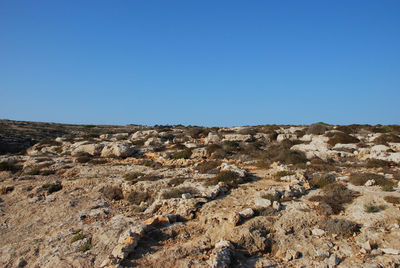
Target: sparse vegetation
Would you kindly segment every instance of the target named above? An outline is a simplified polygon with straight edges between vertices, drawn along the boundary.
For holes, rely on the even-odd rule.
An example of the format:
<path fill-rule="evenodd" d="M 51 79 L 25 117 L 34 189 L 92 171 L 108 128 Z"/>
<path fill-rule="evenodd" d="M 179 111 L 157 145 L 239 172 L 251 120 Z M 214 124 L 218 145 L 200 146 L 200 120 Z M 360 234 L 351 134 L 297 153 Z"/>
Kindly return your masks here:
<path fill-rule="evenodd" d="M 40 169 L 38 168 L 33 168 L 28 172 L 26 173 L 29 175 L 39 175 L 40 173 Z"/>
<path fill-rule="evenodd" d="M 61 183 L 45 183 L 47 184 L 43 184 L 42 187 L 43 189 L 47 190 L 48 195 L 53 193 L 61 190 L 62 188 L 62 187 Z"/>
<path fill-rule="evenodd" d="M 1 187 L 0 188 L 0 194 L 5 195 L 3 194 L 7 194 L 13 191 L 14 190 L 14 186 L 3 186 Z"/>
<path fill-rule="evenodd" d="M 170 157 L 173 159 L 189 159 L 192 154 L 192 150 L 188 148 L 186 149 L 175 153 Z"/>
<path fill-rule="evenodd" d="M 369 168 L 376 168 L 385 167 L 389 167 L 391 166 L 391 162 L 383 160 L 377 159 L 369 159 L 366 164 L 366 167 Z"/>
<path fill-rule="evenodd" d="M 388 179 L 381 175 L 373 173 L 354 173 L 350 175 L 349 181 L 354 185 L 361 186 L 365 184 L 366 182 L 370 180 L 374 180 L 376 185 L 378 185 L 385 188 L 385 189 L 389 189 L 389 187 L 393 187 L 394 186 L 394 182 Z"/>
<path fill-rule="evenodd" d="M 112 200 L 119 200 L 123 199 L 123 195 L 122 191 L 119 187 L 111 186 L 107 186 L 103 188 L 103 194 L 107 199 Z"/>
<path fill-rule="evenodd" d="M 295 173 L 291 171 L 287 171 L 286 170 L 282 171 L 279 171 L 274 174 L 274 179 L 278 181 L 280 181 L 281 178 L 287 176 L 294 175 Z"/>
<path fill-rule="evenodd" d="M 169 186 L 173 186 L 173 187 L 177 186 L 181 184 L 186 180 L 189 178 L 176 177 L 178 178 L 175 178 L 171 179 L 168 183 Z"/>
<path fill-rule="evenodd" d="M 0 163 L 0 171 L 8 171 L 15 172 L 21 169 L 20 167 L 15 165 L 15 164 L 5 161 L 1 162 Z"/>
<path fill-rule="evenodd" d="M 82 230 L 79 230 L 76 232 L 75 233 L 71 240 L 71 243 L 73 243 L 77 241 L 81 240 L 85 238 L 85 235 L 83 235 Z"/>
<path fill-rule="evenodd" d="M 149 193 L 145 192 L 131 191 L 127 197 L 127 200 L 132 204 L 137 205 L 141 205 L 142 202 L 150 202 L 148 201 L 152 200 L 152 196 Z"/>
<path fill-rule="evenodd" d="M 329 128 L 327 124 L 321 122 L 319 123 L 318 123 L 310 125 L 306 132 L 308 134 L 321 135 L 325 133 Z"/>
<path fill-rule="evenodd" d="M 280 200 L 279 196 L 272 194 L 264 194 L 260 197 L 262 198 L 270 200 L 271 202 L 278 201 Z"/>
<path fill-rule="evenodd" d="M 136 182 L 138 178 L 144 176 L 144 174 L 140 172 L 132 172 L 125 174 L 124 177 L 125 180 L 131 182 Z"/>
<path fill-rule="evenodd" d="M 198 194 L 198 192 L 195 188 L 191 187 L 181 187 L 179 188 L 175 188 L 162 193 L 162 198 L 165 199 L 177 198 L 181 198 L 182 194 L 188 193 L 192 195 L 194 195 Z"/>
<path fill-rule="evenodd" d="M 335 182 L 335 176 L 331 175 L 333 174 L 326 173 L 328 174 L 319 174 L 311 179 L 310 181 L 309 179 L 310 186 L 314 188 L 322 188 L 330 184 Z"/>
<path fill-rule="evenodd" d="M 378 145 L 387 145 L 389 143 L 400 143 L 400 137 L 397 135 L 390 133 L 386 133 L 388 134 L 382 134 L 374 140 L 374 143 Z"/>
<path fill-rule="evenodd" d="M 376 213 L 381 211 L 385 209 L 386 207 L 382 205 L 377 206 L 373 204 L 366 204 L 368 205 L 364 205 L 364 211 L 368 213 Z"/>
<path fill-rule="evenodd" d="M 345 185 L 337 183 L 332 183 L 325 185 L 323 189 L 322 188 L 323 194 L 321 195 L 313 196 L 308 200 L 316 202 L 322 202 L 328 205 L 332 210 L 332 214 L 337 214 L 344 209 L 344 204 L 352 203 L 354 196 L 355 192 L 348 189 Z"/>
<path fill-rule="evenodd" d="M 81 252 L 85 252 L 91 249 L 92 247 L 93 249 L 92 240 L 93 239 L 89 238 L 86 243 L 79 248 L 80 253 Z"/>
<path fill-rule="evenodd" d="M 400 197 L 390 196 L 385 196 L 384 199 L 386 202 L 394 204 L 400 204 Z"/>
<path fill-rule="evenodd" d="M 217 167 L 221 165 L 221 161 L 206 161 L 201 163 L 195 169 L 199 171 L 199 172 L 204 174 L 210 172 L 211 170 L 215 170 Z"/>
<path fill-rule="evenodd" d="M 358 233 L 360 230 L 361 226 L 351 221 L 338 219 L 329 218 L 322 224 L 321 228 L 327 232 L 329 234 L 334 234 L 338 235 L 342 237 L 349 237 L 353 235 L 354 233 Z"/>
<path fill-rule="evenodd" d="M 206 185 L 215 185 L 219 183 L 219 182 L 223 182 L 227 184 L 228 186 L 233 187 L 237 187 L 239 182 L 238 183 L 239 176 L 236 172 L 230 171 L 220 171 L 215 177 L 211 179 L 206 182 Z"/>
<path fill-rule="evenodd" d="M 357 143 L 361 141 L 357 138 L 345 133 L 341 132 L 335 132 L 333 136 L 331 137 L 330 138 L 328 142 L 329 145 L 334 146 L 337 144 L 342 144 Z"/>

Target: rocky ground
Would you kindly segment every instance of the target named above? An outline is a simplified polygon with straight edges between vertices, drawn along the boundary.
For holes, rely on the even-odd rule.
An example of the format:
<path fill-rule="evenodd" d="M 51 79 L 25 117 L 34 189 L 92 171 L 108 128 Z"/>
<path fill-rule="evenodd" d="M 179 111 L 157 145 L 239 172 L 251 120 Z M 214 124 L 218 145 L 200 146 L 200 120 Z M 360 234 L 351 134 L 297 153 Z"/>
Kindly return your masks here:
<path fill-rule="evenodd" d="M 359 125 L 335 126 L 320 123 L 309 126 L 265 126 L 222 128 L 171 126 L 144 127 L 80 126 L 7 121 L 1 121 L 0 137 L 2 152 L 0 159 L 0 267 L 337 267 L 400 267 L 400 126 Z"/>

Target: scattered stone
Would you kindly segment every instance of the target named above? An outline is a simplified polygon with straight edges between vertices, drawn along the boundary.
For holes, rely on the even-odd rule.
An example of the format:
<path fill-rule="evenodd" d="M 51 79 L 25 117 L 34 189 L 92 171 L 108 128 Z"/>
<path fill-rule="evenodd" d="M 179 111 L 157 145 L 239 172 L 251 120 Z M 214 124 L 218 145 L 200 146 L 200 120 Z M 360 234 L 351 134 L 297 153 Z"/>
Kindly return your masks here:
<path fill-rule="evenodd" d="M 253 209 L 249 208 L 245 209 L 239 213 L 241 217 L 245 218 L 249 218 L 253 217 L 254 213 Z"/>

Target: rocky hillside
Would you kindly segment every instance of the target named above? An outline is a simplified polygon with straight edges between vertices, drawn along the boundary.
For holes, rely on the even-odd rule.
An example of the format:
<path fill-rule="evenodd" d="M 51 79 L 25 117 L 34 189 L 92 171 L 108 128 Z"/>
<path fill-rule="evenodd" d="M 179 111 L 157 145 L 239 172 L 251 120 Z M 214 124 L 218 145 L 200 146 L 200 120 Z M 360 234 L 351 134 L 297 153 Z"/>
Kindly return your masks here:
<path fill-rule="evenodd" d="M 167 126 L 146 127 L 140 126 L 84 126 L 8 121 L 2 119 L 0 126 L 0 223 L 0 267 L 356 267 L 400 267 L 400 127 L 359 125 L 333 126 L 320 123 L 309 126 L 265 126 L 222 128 Z"/>

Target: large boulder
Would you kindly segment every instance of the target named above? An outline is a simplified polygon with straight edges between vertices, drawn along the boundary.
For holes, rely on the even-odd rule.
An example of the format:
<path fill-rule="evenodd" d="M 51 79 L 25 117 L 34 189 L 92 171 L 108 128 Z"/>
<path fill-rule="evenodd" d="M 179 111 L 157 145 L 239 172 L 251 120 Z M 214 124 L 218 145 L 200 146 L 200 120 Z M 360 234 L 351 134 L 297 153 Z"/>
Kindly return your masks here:
<path fill-rule="evenodd" d="M 114 142 L 105 145 L 101 152 L 101 156 L 104 157 L 127 157 L 132 156 L 135 152 L 135 146 L 133 146 L 127 143 L 119 142 Z"/>
<path fill-rule="evenodd" d="M 78 156 L 83 153 L 86 153 L 91 155 L 94 156 L 100 155 L 104 146 L 104 144 L 100 143 L 93 143 L 89 144 L 80 144 L 75 147 L 71 153 L 72 156 Z"/>

